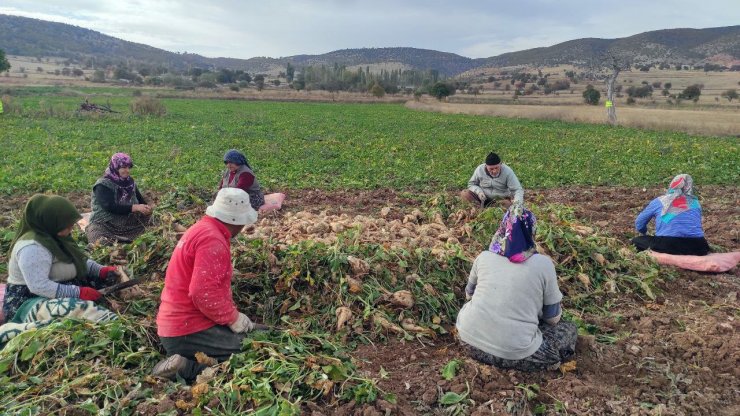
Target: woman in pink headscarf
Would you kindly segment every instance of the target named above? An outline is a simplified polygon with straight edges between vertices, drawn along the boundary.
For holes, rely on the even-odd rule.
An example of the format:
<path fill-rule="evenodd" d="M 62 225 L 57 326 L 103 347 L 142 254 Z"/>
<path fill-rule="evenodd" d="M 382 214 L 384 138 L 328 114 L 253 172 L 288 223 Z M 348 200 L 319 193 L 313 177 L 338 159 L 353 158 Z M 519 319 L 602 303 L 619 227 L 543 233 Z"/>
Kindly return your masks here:
<path fill-rule="evenodd" d="M 100 241 L 113 242 L 130 242 L 145 231 L 145 227 L 149 222 L 153 207 L 147 203 L 130 174 L 133 164 L 131 157 L 124 153 L 116 153 L 112 157 L 103 177 L 99 178 L 93 187 L 92 200 L 92 213 L 89 224 L 85 230 L 90 243 L 96 243 Z"/>
<path fill-rule="evenodd" d="M 640 251 L 649 249 L 658 252 L 680 255 L 694 255 L 703 256 L 709 254 L 710 248 L 705 238 L 702 223 L 702 209 L 697 197 L 694 195 L 693 180 L 689 174 L 680 174 L 673 178 L 665 195 L 656 198 L 636 217 L 635 228 L 641 235 L 631 241 Z M 655 219 L 655 236 L 648 235 L 648 223 Z"/>

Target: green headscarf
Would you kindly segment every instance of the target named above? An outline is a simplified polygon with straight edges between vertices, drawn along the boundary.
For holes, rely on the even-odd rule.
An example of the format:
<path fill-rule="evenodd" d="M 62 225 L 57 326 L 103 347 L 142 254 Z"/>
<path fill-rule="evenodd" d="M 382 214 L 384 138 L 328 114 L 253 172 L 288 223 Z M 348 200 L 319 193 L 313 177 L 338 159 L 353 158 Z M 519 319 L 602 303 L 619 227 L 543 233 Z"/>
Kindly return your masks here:
<path fill-rule="evenodd" d="M 84 278 L 86 274 L 86 266 L 87 254 L 81 250 L 71 236 L 63 237 L 57 236 L 58 232 L 63 230 L 78 221 L 82 217 L 72 203 L 65 197 L 36 194 L 27 202 L 16 236 L 10 247 L 10 254 L 17 242 L 23 240 L 34 240 L 46 248 L 61 262 L 75 264 L 78 278 Z"/>

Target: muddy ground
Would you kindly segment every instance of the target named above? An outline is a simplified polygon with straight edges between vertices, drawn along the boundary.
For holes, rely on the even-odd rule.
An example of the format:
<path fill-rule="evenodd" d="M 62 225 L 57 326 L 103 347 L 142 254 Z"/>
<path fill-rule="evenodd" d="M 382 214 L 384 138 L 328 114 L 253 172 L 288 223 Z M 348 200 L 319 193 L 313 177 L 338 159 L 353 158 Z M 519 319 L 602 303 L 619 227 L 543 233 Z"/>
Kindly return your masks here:
<path fill-rule="evenodd" d="M 707 274 L 678 270 L 677 278 L 660 284 L 660 293 L 656 302 L 647 302 L 626 294 L 616 294 L 603 314 L 591 315 L 570 311 L 612 336 L 601 343 L 591 336 L 581 336 L 578 344 L 575 371 L 532 374 L 504 371 L 476 363 L 463 355 L 452 337 L 447 336 L 424 342 L 395 340 L 358 347 L 353 355 L 362 373 L 379 380 L 381 390 L 396 395 L 396 404 L 381 399 L 373 405 L 357 406 L 351 402 L 338 408 L 329 408 L 308 404 L 304 408 L 307 414 L 379 415 L 392 414 L 529 414 L 535 410 L 549 414 L 682 415 L 740 415 L 740 314 L 737 298 L 740 291 L 740 269 L 723 274 Z M 620 238 L 626 245 L 633 234 L 633 221 L 639 210 L 663 190 L 648 189 L 588 187 L 569 187 L 560 189 L 528 191 L 527 198 L 533 201 L 562 203 L 573 207 L 577 216 Z M 282 213 L 272 214 L 279 218 L 287 212 L 303 211 L 377 215 L 383 207 L 411 208 L 429 196 L 386 190 L 342 192 L 307 190 L 287 192 L 288 198 Z M 740 206 L 735 187 L 703 187 L 701 191 L 705 232 L 710 243 L 726 250 L 740 250 Z M 445 409 L 437 404 L 440 397 L 448 391 L 466 395 L 466 400 Z M 439 371 L 452 359 L 460 360 L 463 364 L 452 381 L 445 381 Z M 0 214 L 5 218 L 22 207 L 26 197 L 4 200 Z M 89 194 L 69 195 L 82 211 L 89 208 Z"/>
<path fill-rule="evenodd" d="M 397 396 L 396 405 L 380 400 L 374 407 L 349 404 L 332 411 L 312 408 L 312 414 L 447 414 L 460 411 L 477 415 L 514 413 L 524 415 L 536 410 L 551 414 L 740 415 L 740 327 L 737 297 L 740 286 L 740 269 L 724 274 L 707 274 L 678 270 L 677 279 L 660 284 L 661 292 L 656 302 L 647 303 L 627 295 L 616 295 L 606 315 L 582 315 L 583 319 L 614 335 L 612 342 L 603 343 L 590 336 L 582 336 L 579 341 L 575 371 L 526 374 L 492 368 L 464 357 L 452 337 L 443 337 L 428 343 L 395 341 L 359 347 L 354 354 L 361 369 L 366 375 L 378 378 L 382 389 Z M 591 222 L 626 242 L 633 236 L 634 218 L 649 200 L 661 193 L 659 189 L 602 188 L 570 188 L 530 191 L 528 199 L 571 205 L 580 219 Z M 702 191 L 705 232 L 710 243 L 732 251 L 740 249 L 740 209 L 735 187 L 704 187 Z M 415 204 L 414 196 L 384 190 L 360 193 L 353 197 L 314 191 L 289 196 L 288 209 L 320 209 L 342 205 L 341 211 L 353 213 L 373 213 L 387 205 Z M 436 402 L 447 391 L 468 395 L 462 406 L 441 410 Z M 453 358 L 464 362 L 463 370 L 451 381 L 444 380 L 439 371 Z M 533 391 L 533 384 L 539 386 L 539 392 L 527 399 L 526 390 Z"/>

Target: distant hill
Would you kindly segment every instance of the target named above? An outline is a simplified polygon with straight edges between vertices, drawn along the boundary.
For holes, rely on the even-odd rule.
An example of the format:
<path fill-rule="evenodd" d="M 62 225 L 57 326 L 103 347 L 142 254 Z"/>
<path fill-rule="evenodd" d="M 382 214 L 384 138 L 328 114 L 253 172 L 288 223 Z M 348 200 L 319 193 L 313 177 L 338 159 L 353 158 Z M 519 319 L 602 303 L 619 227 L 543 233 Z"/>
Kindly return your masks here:
<path fill-rule="evenodd" d="M 584 64 L 594 57 L 602 55 L 608 51 L 632 57 L 635 64 L 652 64 L 657 63 L 680 64 L 693 64 L 725 59 L 728 55 L 733 60 L 740 60 L 740 25 L 735 26 L 701 29 L 669 29 L 646 32 L 625 38 L 607 39 L 587 38 L 569 41 L 548 47 L 536 48 L 517 52 L 507 53 L 497 56 L 480 60 L 481 66 L 494 67 L 526 65 Z"/>
<path fill-rule="evenodd" d="M 706 62 L 732 63 L 740 60 L 740 26 L 700 29 L 672 29 L 653 31 L 618 39 L 602 39 L 588 38 L 569 41 L 557 45 L 514 52 L 488 58 L 473 59 L 450 53 L 407 47 L 344 49 L 320 55 L 301 55 L 279 58 L 258 57 L 247 59 L 225 58 L 209 58 L 197 54 L 177 53 L 119 39 L 94 31 L 70 25 L 16 16 L 0 15 L 0 46 L 8 55 L 64 57 L 82 64 L 115 65 L 122 62 L 135 66 L 162 66 L 170 69 L 181 70 L 192 67 L 241 69 L 251 73 L 276 73 L 284 70 L 288 62 L 297 67 L 312 65 L 335 65 L 359 66 L 386 63 L 396 63 L 405 67 L 423 70 L 434 69 L 448 77 L 481 67 L 496 67 L 526 65 L 583 64 L 607 51 L 631 55 L 636 64 L 654 63 L 691 64 Z"/>
<path fill-rule="evenodd" d="M 472 60 L 455 54 L 414 48 L 373 48 L 340 50 L 321 55 L 300 55 L 278 59 L 265 57 L 258 57 L 247 59 L 223 58 L 208 58 L 197 54 L 175 53 L 145 45 L 119 39 L 91 30 L 71 25 L 17 16 L 0 15 L 0 47 L 10 55 L 35 56 L 52 56 L 72 59 L 82 63 L 93 61 L 97 64 L 116 64 L 120 62 L 158 66 L 182 70 L 191 67 L 242 69 L 252 73 L 267 73 L 284 70 L 288 61 L 298 67 L 309 65 L 333 65 L 337 63 L 349 66 L 391 62 L 396 62 L 418 69 L 435 69 L 448 76 L 462 72 L 472 67 Z"/>

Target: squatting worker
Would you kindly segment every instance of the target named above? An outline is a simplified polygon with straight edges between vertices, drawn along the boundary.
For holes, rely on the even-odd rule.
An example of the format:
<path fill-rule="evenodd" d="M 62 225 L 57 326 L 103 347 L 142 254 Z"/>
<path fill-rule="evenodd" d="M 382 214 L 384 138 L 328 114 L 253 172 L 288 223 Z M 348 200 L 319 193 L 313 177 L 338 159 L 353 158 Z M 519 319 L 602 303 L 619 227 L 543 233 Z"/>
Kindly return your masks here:
<path fill-rule="evenodd" d="M 699 201 L 694 193 L 693 180 L 689 174 L 679 174 L 673 178 L 665 194 L 652 200 L 635 219 L 635 229 L 643 235 L 635 237 L 632 241 L 639 251 L 650 249 L 657 252 L 678 255 L 692 255 L 703 256 L 710 253 L 710 247 L 705 237 L 702 225 L 702 209 Z M 655 236 L 648 235 L 648 224 L 655 219 Z"/>
<path fill-rule="evenodd" d="M 534 214 L 518 203 L 513 203 L 505 214 L 488 250 L 482 252 L 474 261 L 465 290 L 468 302 L 464 304 L 457 317 L 456 328 L 464 349 L 473 359 L 504 369 L 514 369 L 522 371 L 537 371 L 557 368 L 560 364 L 573 359 L 577 338 L 577 327 L 571 322 L 561 319 L 561 301 L 563 296 L 560 290 L 553 261 L 545 255 L 537 253 L 535 244 L 536 220 Z"/>
<path fill-rule="evenodd" d="M 244 190 L 237 188 L 223 188 L 218 193 L 213 204 L 206 209 L 206 215 L 184 233 L 173 252 L 167 270 L 157 318 L 157 331 L 168 357 L 155 365 L 152 375 L 172 379 L 178 375 L 190 383 L 206 366 L 195 361 L 195 352 L 201 352 L 220 361 L 225 361 L 232 353 L 239 353 L 244 335 L 255 328 L 255 324 L 244 314 L 237 310 L 231 292 L 232 265 L 230 247 L 230 240 L 238 235 L 245 226 L 256 222 L 258 215 L 250 204 L 249 196 Z"/>
<path fill-rule="evenodd" d="M 490 152 L 486 158 L 485 162 L 476 168 L 468 183 L 468 188 L 460 193 L 460 198 L 482 206 L 480 207 L 489 206 L 495 199 L 504 198 L 511 199 L 515 202 L 523 203 L 524 191 L 516 175 L 512 169 L 501 161 L 500 157 L 496 153 Z"/>
<path fill-rule="evenodd" d="M 140 191 L 138 185 L 131 175 L 131 170 L 134 165 L 130 155 L 123 153 L 115 153 L 111 158 L 103 176 L 98 179 L 94 185 L 91 200 L 92 212 L 89 225 L 85 229 L 89 243 L 94 244 L 99 242 L 108 243 L 120 242 L 129 243 L 145 232 L 145 228 L 149 224 L 154 206 L 147 203 Z"/>
<path fill-rule="evenodd" d="M 21 332 L 29 329 L 48 325 L 52 319 L 68 317 L 80 318 L 95 322 L 101 322 L 117 319 L 115 314 L 94 304 L 102 295 L 97 289 L 116 283 L 119 276 L 114 266 L 103 266 L 89 258 L 88 254 L 81 250 L 72 236 L 72 230 L 81 216 L 70 200 L 60 196 L 35 194 L 27 203 L 9 250 L 8 277 L 1 314 L 9 323 L 0 326 L 0 347 Z"/>
<path fill-rule="evenodd" d="M 239 188 L 245 190 L 249 195 L 251 205 L 256 211 L 265 203 L 264 194 L 252 168 L 244 154 L 235 149 L 231 149 L 225 153 L 223 160 L 226 168 L 223 172 L 221 180 L 219 183 L 219 189 L 226 188 Z"/>

